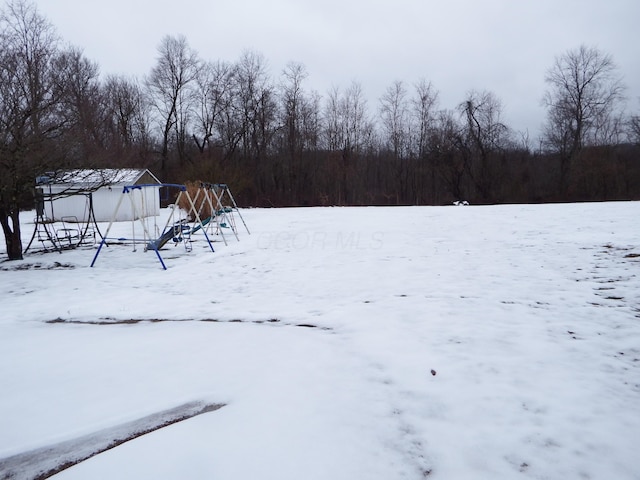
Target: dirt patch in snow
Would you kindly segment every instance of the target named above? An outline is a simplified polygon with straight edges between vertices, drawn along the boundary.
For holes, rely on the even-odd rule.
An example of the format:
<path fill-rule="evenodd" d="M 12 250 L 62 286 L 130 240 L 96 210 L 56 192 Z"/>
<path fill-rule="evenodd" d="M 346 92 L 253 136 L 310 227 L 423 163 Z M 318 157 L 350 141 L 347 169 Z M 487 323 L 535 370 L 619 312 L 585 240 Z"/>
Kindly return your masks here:
<path fill-rule="evenodd" d="M 160 319 L 156 318 L 148 319 L 126 319 L 104 318 L 93 320 L 84 320 L 55 318 L 57 319 L 47 320 L 46 323 L 51 324 L 68 324 L 91 325 L 133 325 L 143 323 L 152 323 L 173 322 L 177 323 L 186 322 L 225 323 L 238 323 L 261 324 L 277 324 L 287 326 L 291 326 L 324 330 L 332 330 L 331 328 L 308 323 L 293 323 L 285 322 L 275 318 L 264 320 L 250 320 L 232 319 L 228 320 L 214 319 Z"/>

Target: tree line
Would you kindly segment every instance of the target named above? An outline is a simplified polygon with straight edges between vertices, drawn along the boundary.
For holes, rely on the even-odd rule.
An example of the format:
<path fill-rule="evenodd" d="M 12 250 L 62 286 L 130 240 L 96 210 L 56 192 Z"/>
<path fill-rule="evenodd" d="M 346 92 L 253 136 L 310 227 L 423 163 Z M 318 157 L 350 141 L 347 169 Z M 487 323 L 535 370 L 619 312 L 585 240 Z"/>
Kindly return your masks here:
<path fill-rule="evenodd" d="M 155 65 L 143 79 L 118 75 L 100 76 L 98 64 L 86 58 L 80 48 L 64 45 L 51 24 L 26 0 L 12 0 L 0 11 L 0 217 L 10 258 L 21 258 L 18 211 L 33 206 L 33 180 L 43 172 L 75 167 L 147 167 L 165 182 L 218 181 L 232 185 L 238 201 L 248 206 L 447 204 L 457 200 L 481 203 L 640 199 L 640 116 L 624 114 L 624 88 L 611 56 L 585 45 L 558 56 L 546 74 L 547 89 L 543 98 L 548 120 L 539 143 L 505 125 L 501 100 L 494 92 L 471 90 L 454 108 L 442 108 L 436 87 L 424 78 L 412 84 L 397 80 L 385 90 L 377 105 L 368 105 L 361 84 L 354 82 L 345 88 L 336 87 L 322 95 L 304 88 L 308 75 L 303 63 L 290 62 L 277 78 L 271 77 L 265 57 L 254 51 L 245 51 L 236 62 L 202 59 L 183 36 L 165 36 L 159 43 Z"/>

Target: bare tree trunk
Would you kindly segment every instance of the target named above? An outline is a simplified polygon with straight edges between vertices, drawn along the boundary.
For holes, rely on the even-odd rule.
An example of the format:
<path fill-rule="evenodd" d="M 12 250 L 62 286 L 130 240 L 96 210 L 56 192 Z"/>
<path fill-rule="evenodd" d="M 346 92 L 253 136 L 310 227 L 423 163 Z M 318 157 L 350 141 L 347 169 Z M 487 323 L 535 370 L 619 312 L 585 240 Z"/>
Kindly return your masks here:
<path fill-rule="evenodd" d="M 19 210 L 17 204 L 8 211 L 4 208 L 0 207 L 0 220 L 5 238 L 7 253 L 9 260 L 23 260 L 21 233 L 19 218 Z"/>

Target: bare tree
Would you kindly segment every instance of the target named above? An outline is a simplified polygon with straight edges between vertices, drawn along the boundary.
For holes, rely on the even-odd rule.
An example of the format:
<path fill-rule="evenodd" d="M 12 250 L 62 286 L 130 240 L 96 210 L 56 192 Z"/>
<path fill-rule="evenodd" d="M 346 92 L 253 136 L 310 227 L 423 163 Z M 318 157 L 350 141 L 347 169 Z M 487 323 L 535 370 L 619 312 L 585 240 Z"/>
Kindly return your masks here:
<path fill-rule="evenodd" d="M 306 98 L 301 112 L 302 116 L 302 134 L 304 139 L 303 141 L 306 148 L 312 150 L 319 149 L 321 133 L 321 107 L 320 107 L 322 96 L 316 91 L 312 91 Z"/>
<path fill-rule="evenodd" d="M 350 203 L 353 192 L 357 189 L 355 184 L 364 182 L 362 176 L 357 175 L 357 165 L 363 155 L 373 149 L 374 143 L 374 125 L 368 114 L 367 103 L 363 94 L 361 85 L 354 81 L 343 95 L 338 88 L 334 87 L 329 93 L 324 112 L 324 134 L 327 148 L 332 152 L 330 156 L 332 160 L 335 192 L 338 204 Z"/>
<path fill-rule="evenodd" d="M 194 133 L 193 138 L 201 154 L 211 144 L 223 145 L 227 143 L 222 135 L 220 126 L 230 117 L 234 92 L 235 70 L 232 64 L 225 62 L 219 61 L 217 62 L 206 62 L 202 64 L 197 77 L 196 103 L 197 107 L 196 112 L 197 123 L 196 130 L 198 134 Z M 231 135 L 232 143 L 238 142 L 240 135 Z"/>
<path fill-rule="evenodd" d="M 468 158 L 463 153 L 464 133 L 464 126 L 460 124 L 456 114 L 450 110 L 440 110 L 434 117 L 434 127 L 430 129 L 429 142 L 429 155 L 433 160 L 434 165 L 445 187 L 449 192 L 454 200 L 467 200 L 468 191 L 465 187 L 465 179 L 468 173 Z"/>
<path fill-rule="evenodd" d="M 111 151 L 115 153 L 115 158 L 110 158 L 108 163 L 112 164 L 117 161 L 123 166 L 131 166 L 138 165 L 147 166 L 148 157 L 153 147 L 151 136 L 151 124 L 148 103 L 145 98 L 143 90 L 135 78 L 111 75 L 107 77 L 102 87 L 103 94 L 109 134 L 109 146 Z"/>
<path fill-rule="evenodd" d="M 242 144 L 244 157 L 258 161 L 264 159 L 275 131 L 275 123 L 277 108 L 274 88 L 270 80 L 266 62 L 263 56 L 253 51 L 245 51 L 237 64 L 236 85 L 236 107 L 241 117 L 242 125 Z"/>
<path fill-rule="evenodd" d="M 479 150 L 482 156 L 486 156 L 489 152 L 502 149 L 506 144 L 508 133 L 508 129 L 505 124 L 501 122 L 502 108 L 501 100 L 491 92 L 487 91 L 480 92 L 472 91 L 468 93 L 467 97 L 458 107 L 466 123 L 467 129 L 467 134 L 472 145 Z"/>
<path fill-rule="evenodd" d="M 149 122 L 147 108 L 142 89 L 135 79 L 112 75 L 107 78 L 103 87 L 108 116 L 114 131 L 112 142 L 125 148 L 131 147 L 137 144 L 144 145 L 149 142 Z"/>
<path fill-rule="evenodd" d="M 146 83 L 153 108 L 158 116 L 158 120 L 161 125 L 161 169 L 163 176 L 166 176 L 170 142 L 173 136 L 182 163 L 187 134 L 186 130 L 188 123 L 190 102 L 192 98 L 189 89 L 192 82 L 196 79 L 199 66 L 199 60 L 195 51 L 190 48 L 184 36 L 173 37 L 165 36 L 161 41 L 158 50 L 157 64 L 146 79 Z"/>
<path fill-rule="evenodd" d="M 324 116 L 326 147 L 330 150 L 340 150 L 347 156 L 360 153 L 371 144 L 374 132 L 373 123 L 369 117 L 367 109 L 367 103 L 360 84 L 354 81 L 343 94 L 338 87 L 332 88 L 329 93 L 324 111 Z"/>
<path fill-rule="evenodd" d="M 416 160 L 415 168 L 418 173 L 416 177 L 416 201 L 427 196 L 431 199 L 431 203 L 436 203 L 438 186 L 435 162 L 433 156 L 429 155 L 429 142 L 431 134 L 435 127 L 436 109 L 438 102 L 438 93 L 429 81 L 422 79 L 415 84 L 414 93 L 411 99 L 411 133 L 410 137 L 411 149 L 411 154 Z"/>
<path fill-rule="evenodd" d="M 344 143 L 344 134 L 342 114 L 340 106 L 341 100 L 341 94 L 339 88 L 335 86 L 328 92 L 327 102 L 325 102 L 324 115 L 324 146 L 327 150 L 334 151 L 341 149 Z"/>
<path fill-rule="evenodd" d="M 556 58 L 552 67 L 548 70 L 545 79 L 550 88 L 545 94 L 543 101 L 548 110 L 548 117 L 543 136 L 545 144 L 550 150 L 560 154 L 561 161 L 560 188 L 567 188 L 570 163 L 584 146 L 593 145 L 608 141 L 612 128 L 618 128 L 610 122 L 616 122 L 616 112 L 619 104 L 623 98 L 624 87 L 612 57 L 595 48 L 582 45 L 577 49 L 571 50 Z"/>
<path fill-rule="evenodd" d="M 319 100 L 317 96 L 307 95 L 303 87 L 304 82 L 308 75 L 307 71 L 303 64 L 296 62 L 291 62 L 283 69 L 280 90 L 281 155 L 285 156 L 287 160 L 285 167 L 289 177 L 288 190 L 298 197 L 309 195 L 307 182 L 310 176 L 309 167 L 302 164 L 306 152 L 317 146 L 319 119 L 318 104 Z"/>
<path fill-rule="evenodd" d="M 380 100 L 380 108 L 379 112 L 383 131 L 383 141 L 393 153 L 394 157 L 398 159 L 407 158 L 409 153 L 410 121 L 410 117 L 409 104 L 407 98 L 407 91 L 404 85 L 401 81 L 395 81 L 392 85 L 388 87 Z"/>
<path fill-rule="evenodd" d="M 499 99 L 492 92 L 486 91 L 481 92 L 471 91 L 466 98 L 458 107 L 466 125 L 464 140 L 462 146 L 464 155 L 469 155 L 468 163 L 469 167 L 469 173 L 481 196 L 484 201 L 494 200 L 493 188 L 496 181 L 497 169 L 492 168 L 495 160 L 495 154 L 503 149 L 507 145 L 509 130 L 501 121 L 502 105 Z"/>
<path fill-rule="evenodd" d="M 413 124 L 415 125 L 412 136 L 414 145 L 414 149 L 418 158 L 425 158 L 428 146 L 429 135 L 435 121 L 436 114 L 435 109 L 438 103 L 438 93 L 434 88 L 431 83 L 423 79 L 416 84 L 414 96 L 411 101 L 412 107 Z"/>
<path fill-rule="evenodd" d="M 632 142 L 640 146 L 640 115 L 632 115 L 629 121 L 628 130 L 628 135 L 631 141 Z"/>
<path fill-rule="evenodd" d="M 55 57 L 54 66 L 58 76 L 64 81 L 59 87 L 63 94 L 64 109 L 68 123 L 71 127 L 69 134 L 70 140 L 65 143 L 65 153 L 84 165 L 97 161 L 107 149 L 107 119 L 99 77 L 99 69 L 97 64 L 87 59 L 80 48 L 71 47 L 61 52 Z"/>
<path fill-rule="evenodd" d="M 346 91 L 341 103 L 341 108 L 344 124 L 345 138 L 344 151 L 345 155 L 349 156 L 353 154 L 359 155 L 372 146 L 374 131 L 374 125 L 368 114 L 367 103 L 360 83 L 354 81 Z"/>
<path fill-rule="evenodd" d="M 379 116 L 382 129 L 382 142 L 385 154 L 390 156 L 388 162 L 393 175 L 395 196 L 398 204 L 406 200 L 412 174 L 415 178 L 416 169 L 409 164 L 410 150 L 410 112 L 406 89 L 401 81 L 396 81 L 387 88 L 380 100 Z"/>
<path fill-rule="evenodd" d="M 304 147 L 302 132 L 303 111 L 306 99 L 303 87 L 303 82 L 307 78 L 308 74 L 303 64 L 292 62 L 285 67 L 282 73 L 282 82 L 280 86 L 281 112 L 281 121 L 283 129 L 283 138 L 288 156 L 293 159 L 301 153 Z"/>
<path fill-rule="evenodd" d="M 58 38 L 51 24 L 39 14 L 34 6 L 22 0 L 15 0 L 6 5 L 6 9 L 0 12 L 0 223 L 3 229 L 9 259 L 23 259 L 19 217 L 20 201 L 30 194 L 36 176 L 59 162 L 51 145 L 67 128 L 67 119 L 61 113 L 64 109 L 62 81 L 54 66 L 58 50 Z"/>

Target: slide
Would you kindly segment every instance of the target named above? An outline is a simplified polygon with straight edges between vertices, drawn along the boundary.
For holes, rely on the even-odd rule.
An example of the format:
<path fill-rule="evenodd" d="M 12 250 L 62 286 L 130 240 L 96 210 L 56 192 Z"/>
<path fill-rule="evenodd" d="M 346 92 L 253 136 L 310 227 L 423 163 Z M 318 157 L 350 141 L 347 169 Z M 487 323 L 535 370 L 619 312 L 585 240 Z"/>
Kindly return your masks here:
<path fill-rule="evenodd" d="M 201 229 L 199 228 L 205 227 L 211 221 L 212 217 L 208 217 L 204 219 L 203 219 L 201 224 L 199 224 L 192 228 L 190 233 L 192 234 Z"/>
<path fill-rule="evenodd" d="M 155 240 L 153 240 L 147 243 L 147 250 L 158 250 L 163 247 L 166 243 L 174 237 L 174 229 L 170 228 L 165 231 L 162 236 Z"/>
<path fill-rule="evenodd" d="M 175 223 L 172 227 L 166 229 L 165 231 L 158 239 L 149 241 L 147 244 L 147 250 L 158 250 L 164 246 L 168 241 L 177 237 L 180 237 L 182 232 L 184 228 L 184 224 L 187 220 L 183 220 Z"/>

